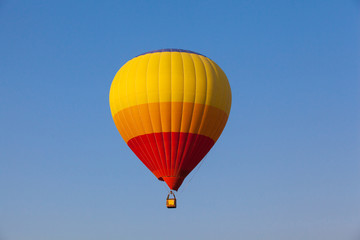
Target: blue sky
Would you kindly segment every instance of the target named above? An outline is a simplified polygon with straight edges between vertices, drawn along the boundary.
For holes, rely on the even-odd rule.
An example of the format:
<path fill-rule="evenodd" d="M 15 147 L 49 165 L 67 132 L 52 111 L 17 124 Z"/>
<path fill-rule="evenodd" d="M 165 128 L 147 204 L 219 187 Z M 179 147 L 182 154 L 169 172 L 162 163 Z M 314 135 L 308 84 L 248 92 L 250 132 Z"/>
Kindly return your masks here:
<path fill-rule="evenodd" d="M 127 239 L 193 239 L 302 240 L 306 239 L 357 240 L 360 236 L 360 85 L 359 81 L 360 45 L 360 2 L 339 0 L 269 1 L 259 0 L 249 1 L 32 1 L 0 1 L 0 126 L 0 240 Z M 182 48 L 202 53 L 217 62 L 227 74 L 232 88 L 233 102 L 229 121 L 221 137 L 194 176 L 190 175 L 178 192 L 178 209 L 166 210 L 164 203 L 167 191 L 162 182 L 157 181 L 128 148 L 118 133 L 112 120 L 108 103 L 108 92 L 114 75 L 123 64 L 140 53 L 161 48 Z"/>

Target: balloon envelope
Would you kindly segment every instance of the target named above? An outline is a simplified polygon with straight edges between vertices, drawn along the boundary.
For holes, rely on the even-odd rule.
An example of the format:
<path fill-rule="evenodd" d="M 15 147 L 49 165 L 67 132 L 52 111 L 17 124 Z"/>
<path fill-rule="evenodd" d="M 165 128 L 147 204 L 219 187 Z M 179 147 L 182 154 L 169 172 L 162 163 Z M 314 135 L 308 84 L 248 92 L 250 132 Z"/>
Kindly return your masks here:
<path fill-rule="evenodd" d="M 110 91 L 110 106 L 115 125 L 126 143 L 151 172 L 160 180 L 165 181 L 171 190 L 178 190 L 186 176 L 190 173 L 209 151 L 219 137 L 225 126 L 229 115 L 231 104 L 231 90 L 227 77 L 220 67 L 212 60 L 200 54 L 190 51 L 178 49 L 163 49 L 145 53 L 134 58 L 126 63 L 117 73 L 112 83 Z"/>

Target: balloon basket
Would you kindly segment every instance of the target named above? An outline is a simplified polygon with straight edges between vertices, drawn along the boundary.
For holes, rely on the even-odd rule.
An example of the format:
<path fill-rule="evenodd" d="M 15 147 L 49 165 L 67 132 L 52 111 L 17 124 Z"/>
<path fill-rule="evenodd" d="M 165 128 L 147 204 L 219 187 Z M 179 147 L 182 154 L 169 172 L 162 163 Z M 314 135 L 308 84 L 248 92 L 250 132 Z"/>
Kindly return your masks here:
<path fill-rule="evenodd" d="M 175 195 L 171 190 L 167 197 L 166 202 L 166 207 L 169 208 L 176 208 L 176 199 Z"/>

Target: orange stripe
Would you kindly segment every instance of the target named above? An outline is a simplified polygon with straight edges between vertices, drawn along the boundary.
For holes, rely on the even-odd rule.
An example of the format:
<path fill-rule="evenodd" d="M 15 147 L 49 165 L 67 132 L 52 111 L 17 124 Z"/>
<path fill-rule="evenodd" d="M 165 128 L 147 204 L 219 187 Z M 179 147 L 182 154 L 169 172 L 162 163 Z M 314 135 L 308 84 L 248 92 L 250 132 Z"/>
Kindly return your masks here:
<path fill-rule="evenodd" d="M 126 143 L 132 138 L 146 134 L 164 132 L 179 132 L 200 134 L 209 137 L 216 142 L 225 126 L 228 118 L 228 115 L 221 109 L 203 104 L 179 102 L 164 102 L 160 103 L 151 103 L 134 106 L 124 109 L 118 112 L 113 116 L 115 124 Z"/>

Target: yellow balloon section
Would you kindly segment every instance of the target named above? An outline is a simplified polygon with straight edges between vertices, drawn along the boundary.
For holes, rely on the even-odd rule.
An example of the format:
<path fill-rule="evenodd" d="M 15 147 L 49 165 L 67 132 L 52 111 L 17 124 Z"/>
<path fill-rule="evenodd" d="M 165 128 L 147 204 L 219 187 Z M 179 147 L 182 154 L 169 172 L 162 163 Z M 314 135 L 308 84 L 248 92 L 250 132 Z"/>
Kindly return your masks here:
<path fill-rule="evenodd" d="M 231 104 L 231 92 L 229 83 L 225 74 L 217 64 L 207 57 L 190 51 L 169 49 L 151 52 L 141 55 L 129 61 L 119 70 L 114 79 L 110 91 L 110 107 L 115 124 L 124 140 L 145 165 L 154 173 L 157 178 L 166 182 L 171 189 L 177 190 L 185 178 L 207 153 L 219 137 L 226 124 L 229 115 Z"/>

